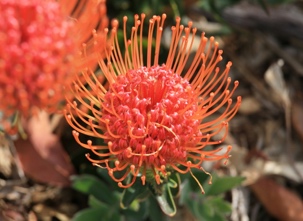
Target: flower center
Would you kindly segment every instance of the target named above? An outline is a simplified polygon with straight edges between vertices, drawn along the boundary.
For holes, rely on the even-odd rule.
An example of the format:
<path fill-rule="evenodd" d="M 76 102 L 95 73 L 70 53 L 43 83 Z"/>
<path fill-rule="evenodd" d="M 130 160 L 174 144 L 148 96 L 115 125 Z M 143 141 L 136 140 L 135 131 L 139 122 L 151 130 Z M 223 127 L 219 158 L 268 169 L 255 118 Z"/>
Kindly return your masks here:
<path fill-rule="evenodd" d="M 160 66 L 144 67 L 134 70 L 130 70 L 124 75 L 118 76 L 114 84 L 111 85 L 109 91 L 105 94 L 105 99 L 102 105 L 103 109 L 103 113 L 101 125 L 105 130 L 105 135 L 110 138 L 106 141 L 111 146 L 111 150 L 116 156 L 119 161 L 139 166 L 143 165 L 148 168 L 166 166 L 180 162 L 185 162 L 187 158 L 186 148 L 194 146 L 200 139 L 201 133 L 198 127 L 200 123 L 196 114 L 198 107 L 198 97 L 188 81 L 170 70 L 164 65 Z"/>

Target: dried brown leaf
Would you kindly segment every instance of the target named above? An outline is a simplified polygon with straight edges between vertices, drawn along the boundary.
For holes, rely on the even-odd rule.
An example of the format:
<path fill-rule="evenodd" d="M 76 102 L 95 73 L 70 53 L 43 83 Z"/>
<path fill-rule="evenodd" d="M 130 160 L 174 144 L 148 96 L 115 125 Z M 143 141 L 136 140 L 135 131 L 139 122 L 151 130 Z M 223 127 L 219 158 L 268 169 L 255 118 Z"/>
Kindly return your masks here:
<path fill-rule="evenodd" d="M 301 199 L 293 192 L 280 185 L 273 180 L 267 177 L 262 177 L 253 184 L 252 183 L 251 188 L 256 195 L 267 210 L 268 212 L 279 220 L 284 221 L 303 221 L 303 203 Z"/>
<path fill-rule="evenodd" d="M 66 186 L 70 184 L 69 177 L 75 172 L 66 152 L 64 150 L 62 146 L 58 136 L 52 134 L 51 125 L 49 121 L 49 117 L 47 113 L 42 112 L 37 116 L 33 117 L 27 121 L 25 125 L 25 129 L 28 135 L 28 139 L 26 140 L 20 139 L 15 142 L 17 152 L 26 175 L 40 182 L 47 183 L 54 185 Z"/>

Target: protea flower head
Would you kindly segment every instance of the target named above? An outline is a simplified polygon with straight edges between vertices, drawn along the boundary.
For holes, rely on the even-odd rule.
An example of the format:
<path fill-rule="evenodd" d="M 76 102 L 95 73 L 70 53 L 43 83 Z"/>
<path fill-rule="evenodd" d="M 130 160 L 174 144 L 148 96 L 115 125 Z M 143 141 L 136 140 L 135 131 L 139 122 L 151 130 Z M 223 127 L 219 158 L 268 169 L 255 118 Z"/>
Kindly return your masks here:
<path fill-rule="evenodd" d="M 118 21 L 114 21 L 109 40 L 112 42 L 112 50 L 107 55 L 106 61 L 99 59 L 99 65 L 102 73 L 108 81 L 108 88 L 103 86 L 99 80 L 100 76 L 89 68 L 85 69 L 74 83 L 73 91 L 76 100 L 70 101 L 65 112 L 66 119 L 74 129 L 73 134 L 78 143 L 83 147 L 91 150 L 98 158 L 87 155 L 88 160 L 94 164 L 107 169 L 110 176 L 117 182 L 120 187 L 129 188 L 139 176 L 143 185 L 151 181 L 150 176 L 159 186 L 172 170 L 182 174 L 190 172 L 194 168 L 203 170 L 201 163 L 205 161 L 214 161 L 229 158 L 230 145 L 223 154 L 221 148 L 205 151 L 206 145 L 220 144 L 226 136 L 228 131 L 228 123 L 236 113 L 242 100 L 239 96 L 235 103 L 231 98 L 239 83 L 235 81 L 232 86 L 231 79 L 228 75 L 232 63 L 228 62 L 224 71 L 217 66 L 222 59 L 222 50 L 218 50 L 218 44 L 213 37 L 207 38 L 202 34 L 200 38 L 200 43 L 193 59 L 189 61 L 189 56 L 192 51 L 193 42 L 197 31 L 190 21 L 187 27 L 181 25 L 180 18 L 176 18 L 176 25 L 171 28 L 171 42 L 166 62 L 159 64 L 159 58 L 161 39 L 166 15 L 152 17 L 149 22 L 146 53 L 143 47 L 144 13 L 140 16 L 136 15 L 129 40 L 126 35 L 127 16 L 123 18 L 124 44 L 125 48 L 124 57 L 118 43 L 117 32 Z M 103 139 L 105 145 L 96 144 L 91 140 L 84 142 L 80 141 L 79 134 L 83 134 L 96 138 Z M 221 134 L 221 140 L 214 140 L 215 136 Z M 88 111 L 78 108 L 81 103 Z M 86 79 L 86 84 L 81 83 L 82 78 Z M 190 67 L 185 71 L 186 63 Z"/>
<path fill-rule="evenodd" d="M 64 90 L 64 85 L 70 84 L 73 71 L 78 63 L 76 58 L 81 50 L 83 41 L 88 40 L 87 28 L 91 27 L 83 24 L 89 16 L 93 16 L 100 21 L 100 17 L 106 17 L 99 26 L 103 29 L 107 26 L 108 20 L 106 16 L 105 0 L 79 1 L 73 1 L 61 0 L 60 3 L 54 0 L 1 0 L 0 3 L 0 109 L 0 121 L 10 120 L 16 114 L 26 118 L 32 116 L 37 109 L 42 109 L 52 112 L 56 112 L 65 101 Z M 0 123 L 0 127 L 9 127 L 8 121 Z M 89 24 L 96 26 L 98 25 L 97 21 Z M 81 4 L 81 9 L 77 8 L 77 3 Z"/>

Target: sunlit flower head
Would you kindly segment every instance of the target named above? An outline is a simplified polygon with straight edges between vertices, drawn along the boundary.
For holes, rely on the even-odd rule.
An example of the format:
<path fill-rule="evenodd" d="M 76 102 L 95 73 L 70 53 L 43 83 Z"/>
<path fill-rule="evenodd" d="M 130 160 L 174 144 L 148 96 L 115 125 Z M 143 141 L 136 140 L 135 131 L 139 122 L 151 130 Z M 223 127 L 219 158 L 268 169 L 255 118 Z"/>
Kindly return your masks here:
<path fill-rule="evenodd" d="M 104 29 L 108 24 L 108 20 L 106 16 L 105 0 L 78 1 L 60 0 L 62 1 L 50 0 L 1 0 L 0 5 L 0 113 L 0 129 L 4 129 L 11 126 L 9 122 L 13 119 L 16 114 L 26 118 L 32 116 L 38 109 L 42 109 L 52 112 L 56 112 L 62 107 L 65 100 L 64 91 L 64 86 L 70 83 L 72 78 L 72 74 L 76 71 L 79 65 L 79 53 L 82 49 L 82 43 L 89 41 L 93 29 Z M 93 19 L 87 20 L 93 16 Z"/>
<path fill-rule="evenodd" d="M 200 38 L 200 43 L 194 57 L 189 59 L 197 29 L 192 27 L 191 21 L 186 27 L 180 24 L 180 18 L 176 18 L 176 25 L 171 28 L 171 42 L 166 61 L 162 64 L 159 63 L 160 46 L 166 15 L 152 17 L 149 21 L 147 41 L 147 50 L 143 46 L 143 35 L 145 14 L 140 16 L 136 15 L 130 38 L 126 37 L 126 30 L 127 16 L 123 20 L 124 42 L 125 52 L 119 47 L 117 33 L 118 22 L 114 21 L 112 30 L 109 38 L 112 43 L 112 51 L 108 53 L 106 61 L 99 59 L 99 65 L 101 70 L 108 82 L 109 86 L 105 88 L 98 80 L 100 76 L 89 68 L 85 69 L 78 78 L 86 78 L 86 85 L 82 84 L 80 80 L 74 82 L 73 92 L 77 100 L 70 101 L 65 113 L 67 121 L 74 129 L 73 134 L 78 143 L 90 150 L 100 158 L 92 157 L 87 153 L 87 158 L 95 165 L 106 168 L 110 176 L 122 187 L 126 188 L 131 186 L 139 176 L 143 185 L 151 178 L 159 185 L 173 171 L 180 173 L 191 173 L 192 168 L 203 169 L 200 164 L 205 161 L 213 161 L 229 158 L 230 145 L 223 154 L 221 149 L 205 150 L 206 145 L 220 144 L 225 138 L 228 132 L 228 123 L 236 113 L 242 100 L 239 96 L 234 103 L 231 98 L 238 85 L 237 80 L 232 84 L 228 75 L 232 62 L 227 62 L 225 70 L 220 70 L 217 65 L 222 59 L 222 50 L 218 50 L 218 44 L 213 37 L 208 39 L 202 34 Z M 79 134 L 83 134 L 103 140 L 106 145 L 89 140 L 85 142 L 80 141 Z M 221 140 L 214 140 L 215 135 L 221 135 Z M 86 107 L 88 111 L 78 108 L 80 104 Z"/>
<path fill-rule="evenodd" d="M 55 1 L 27 0 L 22 1 L 14 0 L 0 2 L 0 100 L 0 110 L 6 115 L 10 115 L 18 111 L 25 116 L 29 116 L 33 110 L 33 107 L 42 108 L 48 108 L 58 104 L 58 100 L 62 100 L 62 84 L 65 80 L 70 68 L 70 62 L 75 52 L 75 45 L 70 35 L 71 24 L 61 12 L 59 4 Z"/>

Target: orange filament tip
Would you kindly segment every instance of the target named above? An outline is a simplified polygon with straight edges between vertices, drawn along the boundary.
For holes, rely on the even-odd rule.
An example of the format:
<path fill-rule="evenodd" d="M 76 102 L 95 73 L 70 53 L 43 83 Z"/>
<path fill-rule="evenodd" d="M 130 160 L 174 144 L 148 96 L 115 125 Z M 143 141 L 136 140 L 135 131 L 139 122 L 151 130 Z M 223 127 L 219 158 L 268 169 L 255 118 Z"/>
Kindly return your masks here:
<path fill-rule="evenodd" d="M 127 158 L 131 158 L 132 156 L 132 150 L 129 146 L 126 150 L 126 156 Z"/>
<path fill-rule="evenodd" d="M 79 133 L 77 131 L 73 130 L 72 133 L 74 136 L 79 136 Z M 70 115 L 69 114 L 69 116 L 70 116 Z"/>
<path fill-rule="evenodd" d="M 159 185 L 161 184 L 160 176 L 157 174 L 155 176 L 156 183 Z"/>
<path fill-rule="evenodd" d="M 144 176 L 141 176 L 142 185 L 145 185 L 146 181 L 146 176 L 142 175 Z"/>

